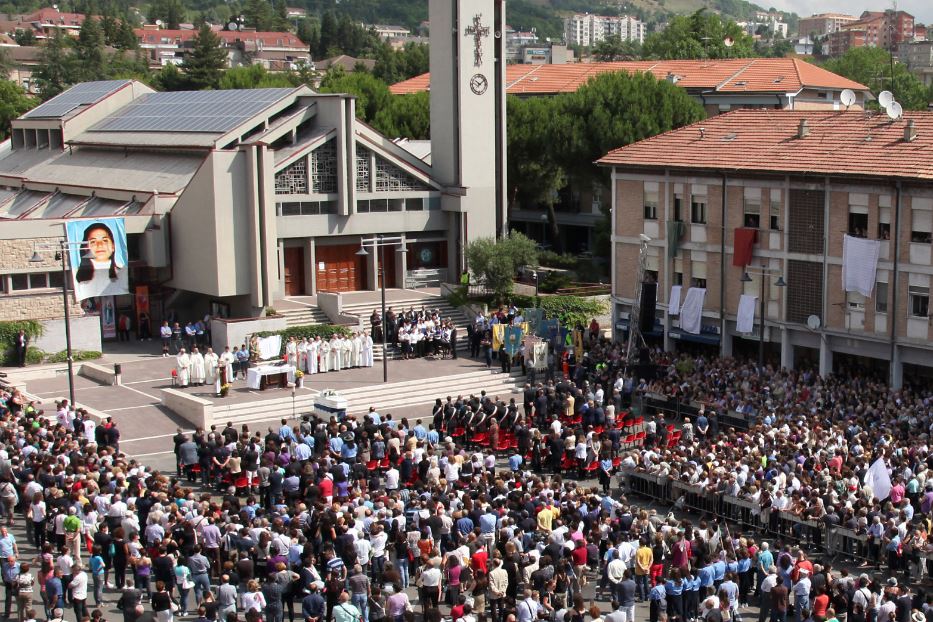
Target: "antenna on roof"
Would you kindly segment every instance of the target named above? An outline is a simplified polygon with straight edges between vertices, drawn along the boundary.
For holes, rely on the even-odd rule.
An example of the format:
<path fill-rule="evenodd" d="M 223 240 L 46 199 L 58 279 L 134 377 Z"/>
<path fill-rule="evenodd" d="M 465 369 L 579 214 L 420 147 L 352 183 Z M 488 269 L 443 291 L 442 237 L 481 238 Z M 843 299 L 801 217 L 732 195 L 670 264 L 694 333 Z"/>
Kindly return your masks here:
<path fill-rule="evenodd" d="M 887 108 L 890 104 L 894 102 L 894 95 L 889 91 L 885 90 L 880 92 L 878 96 L 878 101 L 879 105 L 883 108 Z"/>
<path fill-rule="evenodd" d="M 840 101 L 847 109 L 856 102 L 856 96 L 854 92 L 850 89 L 844 89 L 840 95 Z"/>

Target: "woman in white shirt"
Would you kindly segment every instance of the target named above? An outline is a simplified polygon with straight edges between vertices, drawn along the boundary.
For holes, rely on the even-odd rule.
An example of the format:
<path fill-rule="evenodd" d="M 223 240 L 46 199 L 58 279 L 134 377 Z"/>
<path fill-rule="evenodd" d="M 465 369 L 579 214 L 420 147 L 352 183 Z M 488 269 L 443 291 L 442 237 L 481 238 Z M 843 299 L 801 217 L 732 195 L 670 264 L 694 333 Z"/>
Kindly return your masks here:
<path fill-rule="evenodd" d="M 34 497 L 28 511 L 29 516 L 33 523 L 33 527 L 34 541 L 37 549 L 42 550 L 46 537 L 45 521 L 47 517 L 47 507 L 45 502 L 41 493 L 37 493 Z"/>
<path fill-rule="evenodd" d="M 260 590 L 258 582 L 252 579 L 248 584 L 246 592 L 241 597 L 241 607 L 246 612 L 253 610 L 260 612 L 266 607 L 266 602 L 264 597 Z"/>

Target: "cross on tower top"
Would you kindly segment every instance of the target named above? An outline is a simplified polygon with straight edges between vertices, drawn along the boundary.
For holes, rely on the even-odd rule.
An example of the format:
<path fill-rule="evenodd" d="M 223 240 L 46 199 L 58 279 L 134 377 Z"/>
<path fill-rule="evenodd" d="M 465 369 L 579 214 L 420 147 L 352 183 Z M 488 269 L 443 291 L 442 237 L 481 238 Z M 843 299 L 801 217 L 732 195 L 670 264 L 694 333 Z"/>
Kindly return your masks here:
<path fill-rule="evenodd" d="M 475 14 L 472 20 L 472 25 L 465 29 L 465 36 L 472 37 L 474 42 L 474 65 L 479 68 L 482 64 L 483 55 L 482 44 L 482 39 L 490 35 L 490 27 L 482 25 L 482 16 L 479 14 Z"/>

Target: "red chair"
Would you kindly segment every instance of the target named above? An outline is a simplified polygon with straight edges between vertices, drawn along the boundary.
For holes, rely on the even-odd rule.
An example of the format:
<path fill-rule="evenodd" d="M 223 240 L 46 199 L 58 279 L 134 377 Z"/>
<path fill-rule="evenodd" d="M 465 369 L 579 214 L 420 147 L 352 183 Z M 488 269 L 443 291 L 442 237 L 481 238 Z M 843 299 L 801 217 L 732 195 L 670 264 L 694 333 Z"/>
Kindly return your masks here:
<path fill-rule="evenodd" d="M 613 458 L 612 462 L 613 468 L 618 469 L 621 464 L 622 459 L 621 456 L 617 456 Z"/>
<path fill-rule="evenodd" d="M 390 462 L 388 456 L 385 456 L 379 463 L 379 468 L 384 470 L 389 468 L 390 464 Z"/>
<path fill-rule="evenodd" d="M 599 469 L 599 462 L 595 460 L 594 461 L 588 464 L 584 467 L 584 471 L 589 472 L 593 472 Z"/>
<path fill-rule="evenodd" d="M 201 473 L 202 469 L 202 468 L 199 462 L 188 467 L 191 471 L 193 473 Z"/>
<path fill-rule="evenodd" d="M 484 443 L 488 443 L 488 433 L 484 432 L 476 432 L 469 441 L 474 444 L 478 444 L 482 445 Z"/>
<path fill-rule="evenodd" d="M 600 425 L 601 426 L 595 426 L 593 429 L 594 434 L 599 435 L 600 435 L 605 431 L 605 427 Z"/>
<path fill-rule="evenodd" d="M 577 463 L 575 459 L 570 457 L 565 454 L 562 459 L 560 465 L 562 470 L 569 470 L 577 468 Z"/>
<path fill-rule="evenodd" d="M 379 466 L 379 460 L 372 459 L 374 460 L 369 460 L 366 465 L 366 469 L 371 472 L 376 470 Z"/>

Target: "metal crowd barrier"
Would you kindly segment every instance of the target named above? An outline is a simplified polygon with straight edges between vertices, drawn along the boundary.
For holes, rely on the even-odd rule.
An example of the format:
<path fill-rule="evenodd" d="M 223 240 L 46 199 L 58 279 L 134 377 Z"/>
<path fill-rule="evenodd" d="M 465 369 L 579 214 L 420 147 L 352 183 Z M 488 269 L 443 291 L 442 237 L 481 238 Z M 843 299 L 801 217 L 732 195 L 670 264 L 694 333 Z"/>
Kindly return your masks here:
<path fill-rule="evenodd" d="M 664 413 L 665 417 L 680 420 L 688 416 L 695 421 L 702 406 L 698 401 L 682 401 L 678 398 L 652 392 L 648 392 L 643 395 L 633 397 L 633 404 L 640 403 L 640 414 L 651 414 Z M 732 427 L 741 430 L 748 430 L 754 418 L 732 410 L 726 413 L 718 413 L 718 425 L 721 429 Z"/>
<path fill-rule="evenodd" d="M 821 521 L 802 519 L 794 514 L 769 508 L 762 509 L 757 503 L 749 499 L 713 493 L 702 487 L 666 477 L 630 469 L 620 469 L 619 474 L 624 480 L 630 493 L 667 505 L 677 504 L 690 511 L 724 518 L 730 523 L 740 525 L 748 529 L 766 533 L 770 536 L 799 543 L 806 543 L 832 557 L 841 557 L 878 563 L 884 562 L 884 558 L 872 557 L 867 536 L 845 528 L 826 524 Z M 929 553 L 921 553 L 922 558 L 933 559 L 933 550 Z"/>

